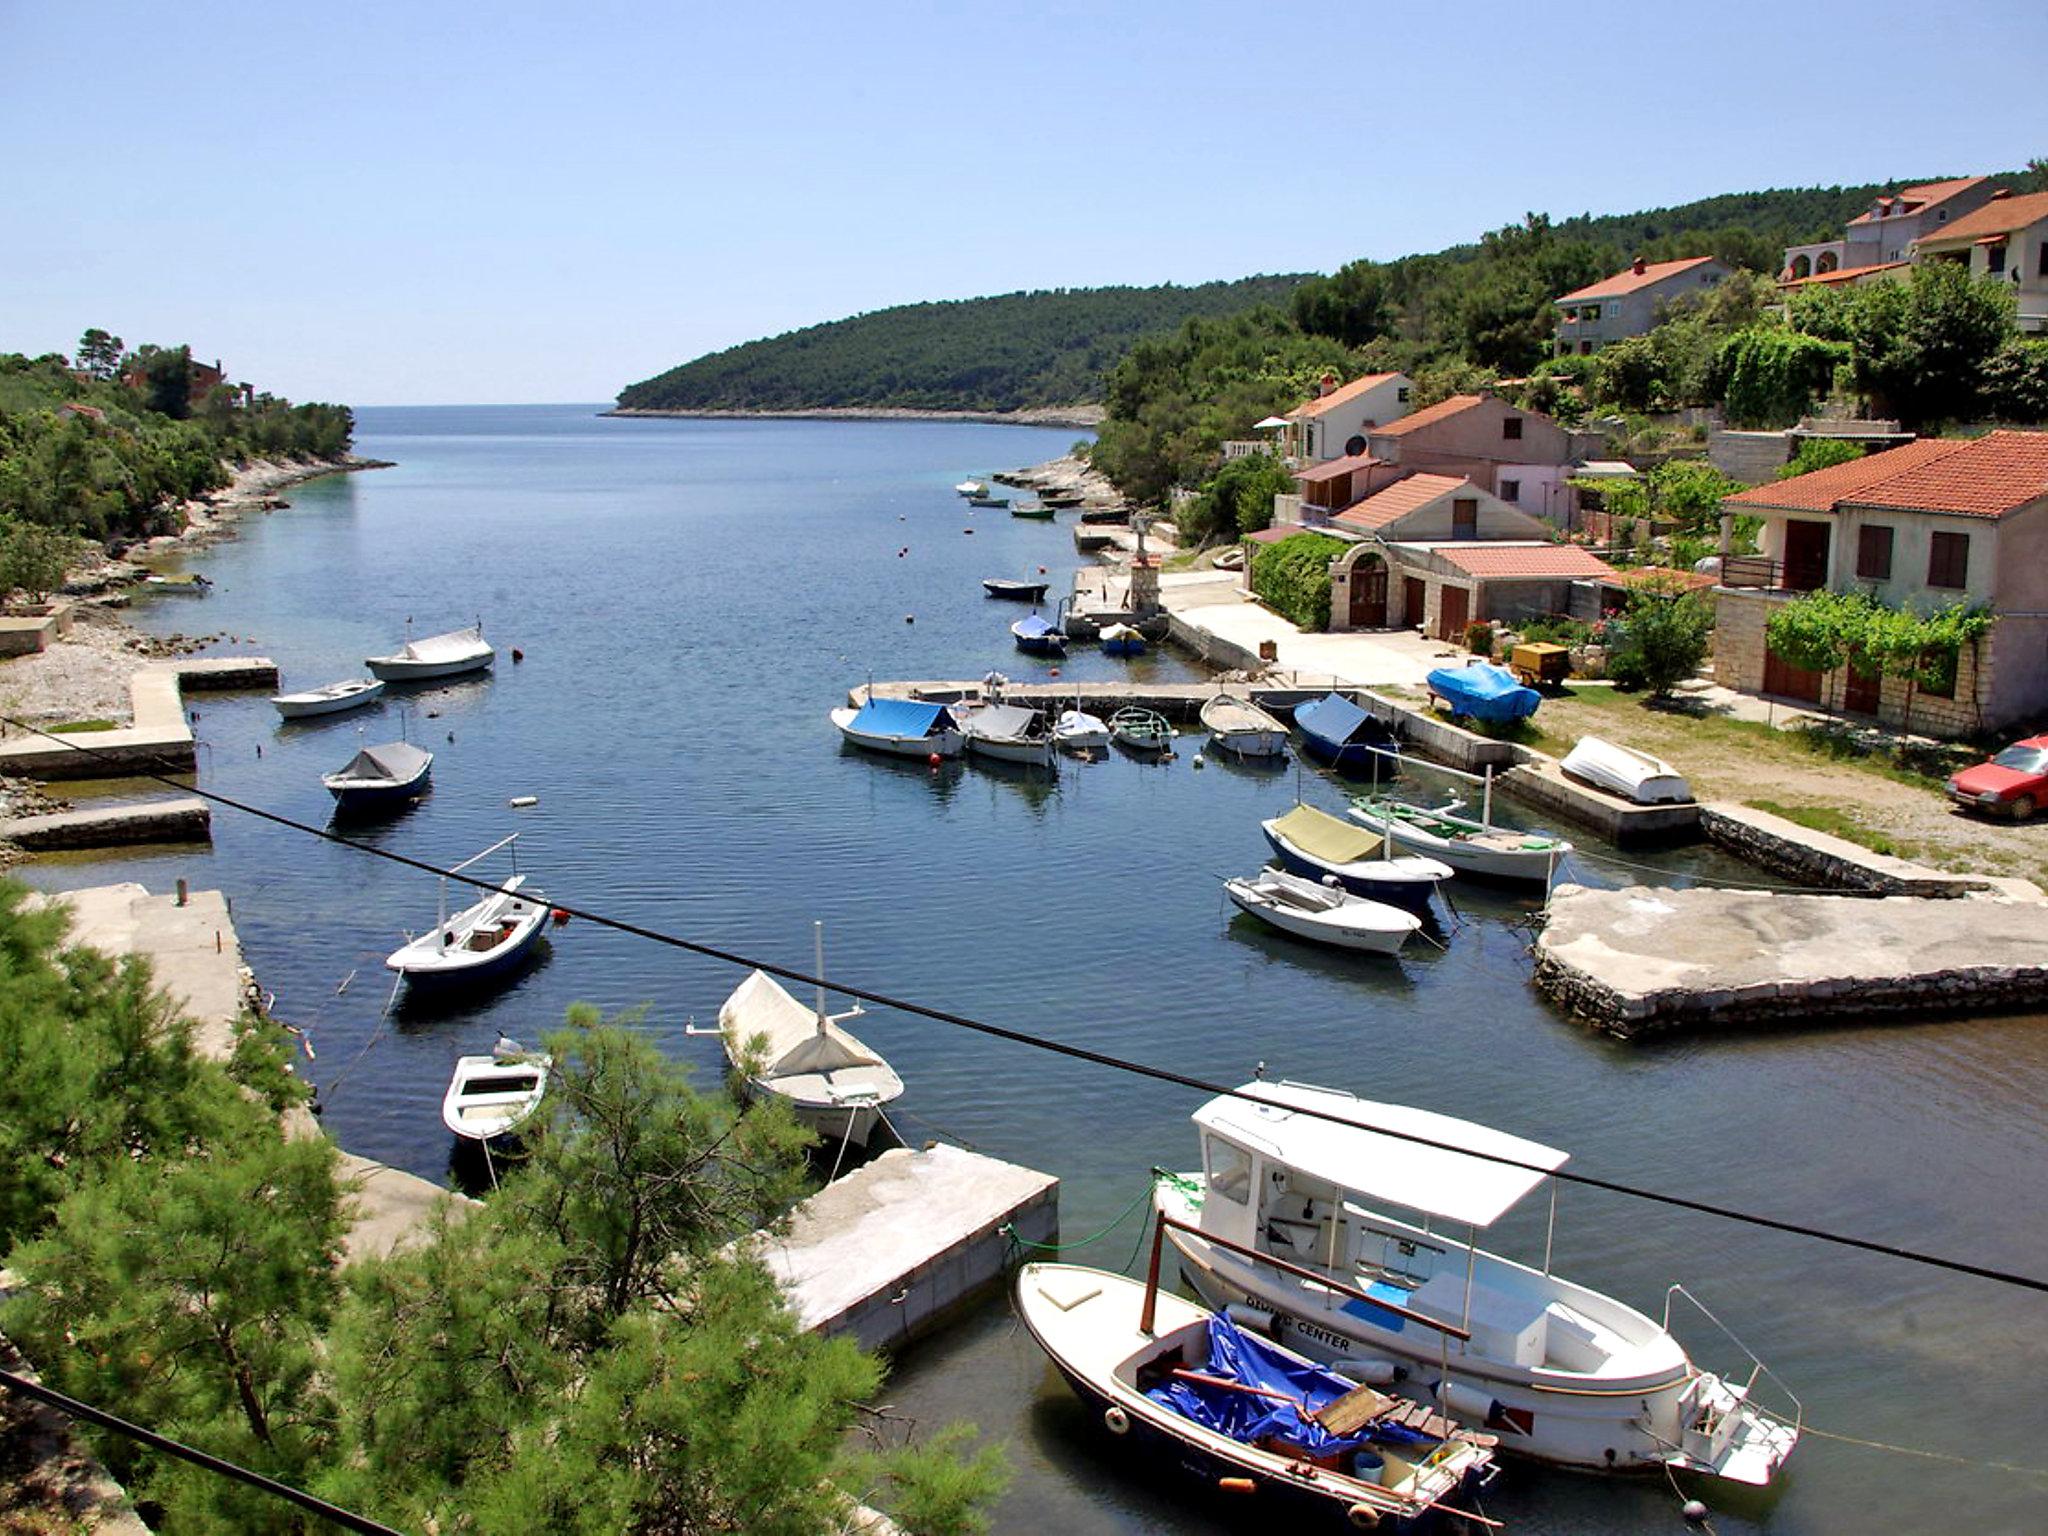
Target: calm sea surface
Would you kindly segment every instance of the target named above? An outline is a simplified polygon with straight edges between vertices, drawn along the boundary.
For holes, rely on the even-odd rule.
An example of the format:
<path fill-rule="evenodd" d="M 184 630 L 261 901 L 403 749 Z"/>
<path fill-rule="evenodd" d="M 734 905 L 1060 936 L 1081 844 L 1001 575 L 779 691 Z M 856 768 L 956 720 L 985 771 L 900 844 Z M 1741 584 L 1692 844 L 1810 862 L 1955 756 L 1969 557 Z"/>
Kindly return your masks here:
<path fill-rule="evenodd" d="M 420 859 L 452 863 L 517 830 L 522 871 L 570 904 L 796 966 L 808 963 L 811 919 L 825 919 L 833 975 L 1033 1033 L 1233 1083 L 1269 1071 L 1467 1116 L 1570 1149 L 1582 1171 L 2040 1275 L 2048 1267 L 2048 1033 L 2041 1018 L 1828 1028 L 1623 1047 L 1559 1020 L 1529 989 L 1527 904 L 1463 890 L 1448 942 L 1384 964 L 1326 956 L 1234 921 L 1216 879 L 1262 862 L 1258 820 L 1302 797 L 1340 809 L 1339 788 L 1317 774 L 1109 761 L 1063 765 L 1056 781 L 962 766 L 936 773 L 844 751 L 824 715 L 861 679 L 1046 675 L 1007 641 L 1015 607 L 982 599 L 981 577 L 1075 569 L 1069 529 L 965 509 L 953 482 L 1061 453 L 1074 434 L 966 424 L 603 421 L 588 407 L 366 409 L 358 446 L 400 467 L 314 483 L 194 563 L 219 584 L 204 602 L 165 596 L 135 614 L 153 632 L 225 633 L 221 649 L 270 654 L 300 688 L 361 673 L 361 657 L 480 617 L 501 651 L 496 675 L 414 695 L 404 728 L 437 754 L 433 795 L 373 838 Z M 463 1011 L 386 1019 L 385 952 L 435 919 L 431 879 L 223 809 L 212 848 L 30 865 L 28 879 L 51 886 L 188 878 L 230 892 L 249 964 L 314 1043 L 330 1128 L 347 1148 L 439 1178 L 448 1160 L 437 1104 L 454 1056 L 546 1030 L 572 1001 L 646 1010 L 644 1028 L 716 1083 L 717 1041 L 691 1037 L 739 977 L 732 969 L 582 923 L 558 932 L 547 961 L 497 998 Z M 2048 1466 L 2048 1298 L 1596 1193 L 1564 1192 L 1557 1268 L 1652 1312 L 1680 1278 L 1792 1386 L 1817 1429 L 1982 1461 Z M 1128 1208 L 1154 1165 L 1190 1166 L 1189 1094 L 877 1009 L 858 1026 L 909 1082 L 901 1124 L 1060 1175 L 1064 1236 L 1084 1238 Z M 1008 1443 L 1016 1476 L 999 1529 L 1090 1533 L 1231 1530 L 1215 1501 L 1131 1477 L 999 1302 L 900 1360 L 887 1398 L 924 1425 L 967 1416 Z M 1808 1437 L 1776 1502 L 1717 1511 L 1719 1531 L 2040 1530 L 2048 1479 Z M 203 786 L 318 824 L 329 814 L 318 775 L 401 729 L 398 707 L 283 728 L 259 695 L 197 696 Z M 1511 1465 L 1484 1503 L 1521 1532 L 1677 1530 L 1676 1499 L 1661 1481 L 1610 1482 Z M 1124 663 L 1079 650 L 1064 675 L 1197 676 L 1171 655 Z M 1140 1236 L 1133 1219 L 1073 1258 L 1121 1268 Z M 1734 1349 L 1691 1319 L 1681 1331 L 1705 1364 L 1735 1366 Z M 1711 854 L 1660 859 L 1673 879 L 1744 873 Z M 1540 1212 L 1498 1234 L 1511 1251 L 1541 1253 Z"/>

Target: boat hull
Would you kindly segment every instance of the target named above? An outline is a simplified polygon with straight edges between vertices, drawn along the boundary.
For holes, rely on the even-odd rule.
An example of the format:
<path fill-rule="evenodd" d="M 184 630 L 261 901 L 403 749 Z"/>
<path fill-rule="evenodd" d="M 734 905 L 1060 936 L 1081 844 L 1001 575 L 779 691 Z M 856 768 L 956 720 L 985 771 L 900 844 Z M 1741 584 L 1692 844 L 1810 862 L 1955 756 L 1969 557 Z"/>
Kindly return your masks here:
<path fill-rule="evenodd" d="M 1244 758 L 1271 758 L 1285 755 L 1287 737 L 1284 729 L 1253 729 L 1212 731 L 1212 746 L 1217 750 Z"/>
<path fill-rule="evenodd" d="M 796 1119 L 828 1146 L 844 1142 L 856 1148 L 866 1148 L 882 1120 L 885 1106 L 879 1103 L 851 1106 L 804 1101 L 778 1091 L 756 1079 L 748 1085 L 751 1093 L 759 1100 L 779 1099 L 789 1106 Z"/>
<path fill-rule="evenodd" d="M 1015 635 L 1014 640 L 1017 650 L 1028 655 L 1063 657 L 1067 650 L 1065 638 Z"/>
<path fill-rule="evenodd" d="M 495 656 L 488 653 L 481 656 L 442 661 L 417 662 L 395 658 L 369 658 L 365 664 L 376 679 L 387 682 L 423 681 L 465 675 L 489 670 L 494 666 Z"/>
<path fill-rule="evenodd" d="M 426 792 L 430 782 L 430 773 L 424 773 L 402 784 L 378 785 L 338 785 L 330 781 L 325 784 L 335 803 L 337 813 L 351 814 L 392 810 L 408 804 Z"/>
<path fill-rule="evenodd" d="M 1418 925 L 1383 928 L 1355 927 L 1338 924 L 1275 901 L 1259 899 L 1255 888 L 1238 881 L 1229 881 L 1224 888 L 1232 901 L 1241 910 L 1274 929 L 1313 943 L 1360 953 L 1394 955 Z"/>
<path fill-rule="evenodd" d="M 992 579 L 983 581 L 985 595 L 989 597 L 1016 601 L 1041 602 L 1049 588 L 1049 583 L 1027 583 Z"/>
<path fill-rule="evenodd" d="M 1317 880 L 1333 875 L 1349 892 L 1419 912 L 1427 910 L 1437 887 L 1450 871 L 1434 861 L 1409 855 L 1387 860 L 1366 860 L 1356 864 L 1332 865 L 1299 850 L 1269 827 L 1261 829 L 1285 870 Z M 1383 871 L 1367 868 L 1384 864 Z"/>
<path fill-rule="evenodd" d="M 908 737 L 854 730 L 850 723 L 858 712 L 851 708 L 831 711 L 831 720 L 847 741 L 865 750 L 896 756 L 924 759 L 934 755 L 944 758 L 957 758 L 963 749 L 963 737 L 957 730 L 946 730 L 918 737 Z"/>
<path fill-rule="evenodd" d="M 286 720 L 309 718 L 343 712 L 366 706 L 380 698 L 385 688 L 381 681 L 368 681 L 365 685 L 344 693 L 333 693 L 326 690 L 315 690 L 300 694 L 275 696 L 270 700 L 280 716 Z"/>
<path fill-rule="evenodd" d="M 1103 654 L 1111 656 L 1133 656 L 1143 654 L 1147 646 L 1143 639 L 1114 638 L 1101 640 L 1100 649 Z"/>
<path fill-rule="evenodd" d="M 1050 767 L 1054 760 L 1054 747 L 1050 739 L 1024 741 L 1001 739 L 992 739 L 969 736 L 965 747 L 969 755 L 1031 766 Z"/>
<path fill-rule="evenodd" d="M 1549 848 L 1521 849 L 1492 846 L 1462 838 L 1439 836 L 1394 817 L 1382 817 L 1355 805 L 1348 812 L 1351 818 L 1383 837 L 1404 852 L 1439 860 L 1461 874 L 1499 882 L 1547 884 L 1564 856 L 1571 852 L 1571 845 L 1558 840 Z"/>

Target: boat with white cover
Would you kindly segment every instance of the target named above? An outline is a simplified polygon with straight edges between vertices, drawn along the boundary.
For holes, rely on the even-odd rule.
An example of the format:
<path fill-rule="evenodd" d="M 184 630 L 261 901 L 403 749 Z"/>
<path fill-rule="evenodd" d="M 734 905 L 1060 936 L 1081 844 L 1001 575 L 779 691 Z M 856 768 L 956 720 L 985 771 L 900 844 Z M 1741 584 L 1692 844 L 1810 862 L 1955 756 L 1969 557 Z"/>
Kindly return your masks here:
<path fill-rule="evenodd" d="M 1196 1110 L 1203 1169 L 1156 1181 L 1156 1210 L 1196 1230 L 1169 1232 L 1187 1279 L 1212 1307 L 1241 1303 L 1272 1312 L 1278 1340 L 1350 1372 L 1406 1378 L 1428 1388 L 1443 1411 L 1501 1434 L 1503 1448 L 1548 1461 L 1596 1470 L 1679 1468 L 1760 1486 L 1770 1482 L 1798 1441 L 1801 1413 L 1788 1392 L 1789 1415 L 1767 1410 L 1753 1396 L 1761 1377 L 1784 1389 L 1752 1355 L 1746 1381 L 1699 1371 L 1669 1328 L 1670 1300 L 1690 1293 L 1671 1286 L 1662 1323 L 1612 1298 L 1550 1273 L 1549 1236 L 1540 1269 L 1478 1248 L 1477 1235 L 1548 1183 L 1555 1227 L 1555 1173 L 1569 1154 L 1486 1126 L 1306 1084 L 1255 1081 Z M 1347 1299 L 1326 1281 L 1367 1293 Z"/>
<path fill-rule="evenodd" d="M 1053 735 L 1056 745 L 1063 750 L 1079 753 L 1106 749 L 1110 741 L 1109 726 L 1100 717 L 1081 709 L 1077 704 L 1075 708 L 1062 711 L 1054 722 Z"/>
<path fill-rule="evenodd" d="M 1360 952 L 1394 955 L 1423 920 L 1411 911 L 1350 893 L 1336 883 L 1322 883 L 1270 867 L 1247 879 L 1226 879 L 1225 892 L 1240 909 L 1279 930 L 1310 941 Z"/>
<path fill-rule="evenodd" d="M 495 650 L 483 637 L 480 625 L 416 640 L 409 640 L 396 654 L 366 658 L 365 664 L 376 678 L 386 681 L 421 681 L 456 676 L 488 669 L 494 664 Z"/>
<path fill-rule="evenodd" d="M 336 810 L 343 813 L 390 808 L 408 802 L 426 790 L 434 754 L 402 741 L 361 748 L 344 768 L 322 776 L 322 782 L 336 801 Z"/>
<path fill-rule="evenodd" d="M 963 497 L 970 497 L 984 496 L 988 494 L 989 488 L 986 482 L 975 480 L 968 480 L 957 484 L 954 488 L 957 494 Z"/>
<path fill-rule="evenodd" d="M 964 738 L 949 707 L 920 701 L 870 697 L 862 706 L 830 710 L 829 719 L 847 741 L 862 748 L 888 754 L 920 758 L 960 756 Z"/>
<path fill-rule="evenodd" d="M 1200 723 L 1211 733 L 1212 745 L 1218 750 L 1244 757 L 1271 757 L 1285 754 L 1288 731 L 1285 725 L 1246 697 L 1219 691 L 1202 705 Z"/>
<path fill-rule="evenodd" d="M 798 1120 L 826 1139 L 865 1147 L 888 1105 L 902 1095 L 904 1083 L 886 1061 L 840 1025 L 842 1020 L 861 1014 L 859 1006 L 836 1016 L 825 1012 L 825 987 L 819 986 L 815 1009 L 807 1009 L 766 972 L 754 970 L 729 997 L 719 1012 L 719 1028 L 729 1062 L 737 1070 L 749 1070 L 748 1087 L 751 1094 L 777 1096 L 790 1104 Z M 823 976 L 822 923 L 815 925 L 818 975 Z"/>
<path fill-rule="evenodd" d="M 989 704 L 970 710 L 954 709 L 961 720 L 962 737 L 969 755 L 1050 768 L 1054 762 L 1054 739 L 1042 711 L 1018 705 Z"/>
<path fill-rule="evenodd" d="M 552 1061 L 546 1054 L 530 1052 L 511 1039 L 500 1036 L 491 1054 L 459 1056 L 441 1106 L 444 1126 L 463 1141 L 485 1143 L 514 1134 L 532 1116 L 544 1097 Z"/>
<path fill-rule="evenodd" d="M 381 696 L 385 686 L 379 679 L 347 679 L 311 690 L 274 696 L 269 700 L 283 719 L 297 719 L 342 712 L 367 705 Z"/>
<path fill-rule="evenodd" d="M 1582 737 L 1559 764 L 1564 773 L 1637 804 L 1684 804 L 1694 799 L 1688 781 L 1672 765 L 1648 753 L 1594 736 Z"/>
<path fill-rule="evenodd" d="M 448 911 L 447 878 L 442 878 L 439 917 L 435 928 L 412 939 L 386 957 L 385 966 L 403 976 L 411 985 L 476 980 L 508 971 L 527 958 L 540 938 L 550 909 L 543 894 L 525 890 L 525 875 L 515 872 L 500 886 L 452 915 Z M 451 868 L 456 874 L 504 847 L 516 847 L 516 834 Z"/>
<path fill-rule="evenodd" d="M 1413 853 L 1396 856 L 1383 838 L 1311 806 L 1299 804 L 1283 816 L 1261 822 L 1262 831 L 1287 871 L 1319 881 L 1330 877 L 1355 894 L 1419 910 L 1426 909 L 1438 885 L 1454 873 L 1448 865 Z"/>
<path fill-rule="evenodd" d="M 1403 851 L 1435 858 L 1461 873 L 1497 880 L 1548 884 L 1562 859 L 1572 852 L 1572 843 L 1549 834 L 1516 830 L 1454 814 L 1460 802 L 1454 800 L 1444 807 L 1429 808 L 1391 797 L 1367 795 L 1351 799 L 1348 816 Z"/>

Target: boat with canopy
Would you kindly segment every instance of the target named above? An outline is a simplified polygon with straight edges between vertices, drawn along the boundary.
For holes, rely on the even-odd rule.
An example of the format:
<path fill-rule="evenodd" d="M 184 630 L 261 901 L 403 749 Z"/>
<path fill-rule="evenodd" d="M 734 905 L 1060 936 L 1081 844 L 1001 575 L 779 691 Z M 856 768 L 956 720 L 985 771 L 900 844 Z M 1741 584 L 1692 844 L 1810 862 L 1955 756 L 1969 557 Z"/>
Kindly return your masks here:
<path fill-rule="evenodd" d="M 494 648 L 485 640 L 479 625 L 417 640 L 409 640 L 396 654 L 366 658 L 365 664 L 376 678 L 385 681 L 420 681 L 456 676 L 491 668 L 495 658 Z"/>
<path fill-rule="evenodd" d="M 957 720 L 947 706 L 920 701 L 870 697 L 858 708 L 844 707 L 830 711 L 830 720 L 848 742 L 871 751 L 910 757 L 958 757 L 964 742 Z"/>
<path fill-rule="evenodd" d="M 1293 723 L 1302 734 L 1309 755 L 1346 773 L 1392 773 L 1397 765 L 1398 743 L 1391 729 L 1353 701 L 1333 692 L 1319 699 L 1306 701 L 1294 707 Z"/>
<path fill-rule="evenodd" d="M 998 703 L 958 712 L 962 720 L 962 733 L 968 755 L 1050 768 L 1054 761 L 1054 738 L 1042 710 Z"/>
<path fill-rule="evenodd" d="M 1426 909 L 1438 885 L 1454 873 L 1449 866 L 1434 859 L 1412 854 L 1395 855 L 1385 839 L 1309 805 L 1299 803 L 1285 815 L 1261 822 L 1263 833 L 1286 870 L 1318 882 L 1329 877 L 1354 894 L 1420 911 Z"/>
<path fill-rule="evenodd" d="M 348 813 L 386 809 L 411 801 L 425 791 L 430 776 L 433 754 L 403 741 L 361 748 L 344 768 L 322 776 L 323 783 L 335 800 L 337 812 Z"/>
<path fill-rule="evenodd" d="M 1099 717 L 1081 708 L 1077 698 L 1075 706 L 1060 713 L 1053 725 L 1053 738 L 1060 749 L 1076 753 L 1090 753 L 1108 748 L 1110 740 L 1109 725 Z"/>

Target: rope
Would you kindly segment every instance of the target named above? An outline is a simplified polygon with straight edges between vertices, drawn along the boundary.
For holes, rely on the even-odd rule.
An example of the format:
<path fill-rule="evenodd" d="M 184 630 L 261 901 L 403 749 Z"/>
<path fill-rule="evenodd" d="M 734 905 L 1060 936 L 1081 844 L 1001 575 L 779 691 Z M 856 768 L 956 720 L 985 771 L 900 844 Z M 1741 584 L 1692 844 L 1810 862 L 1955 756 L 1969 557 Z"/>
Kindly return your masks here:
<path fill-rule="evenodd" d="M 1137 1210 L 1151 1200 L 1155 1185 L 1149 1182 L 1146 1187 L 1106 1226 L 1085 1238 L 1063 1243 L 1044 1243 L 1022 1238 L 1015 1230 L 1013 1225 L 1007 1223 L 999 1228 L 1015 1246 L 1043 1252 L 1057 1253 L 1089 1246 L 1116 1230 Z"/>
<path fill-rule="evenodd" d="M 1992 1469 L 2048 1481 L 2048 1468 L 2026 1466 L 1994 1460 L 1974 1459 L 1951 1453 L 1904 1446 L 1826 1431 L 1809 1425 L 1802 1425 L 1800 1431 L 1802 1436 L 1810 1435 L 1860 1447 L 1936 1460 L 1959 1465 Z"/>
<path fill-rule="evenodd" d="M 1725 880 L 1704 876 L 1688 876 L 1694 883 L 1732 889 L 1804 894 L 1842 894 L 1865 895 L 1872 894 L 1863 888 L 1847 886 L 1823 887 Z M 1675 873 L 1671 869 L 1627 861 L 1575 848 L 1566 862 L 1582 859 L 1592 863 L 1660 875 L 1668 879 Z"/>

